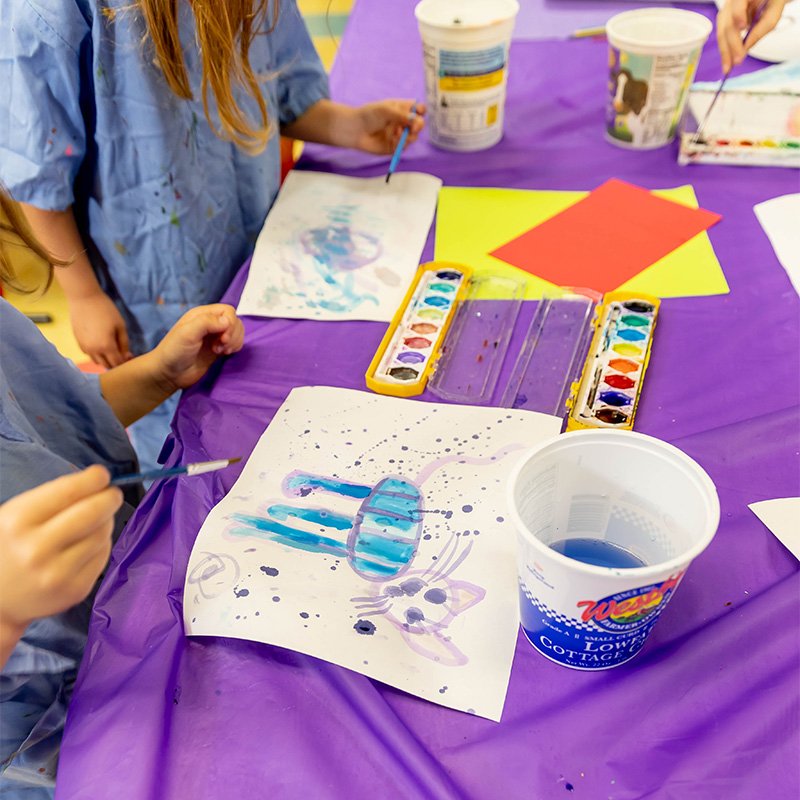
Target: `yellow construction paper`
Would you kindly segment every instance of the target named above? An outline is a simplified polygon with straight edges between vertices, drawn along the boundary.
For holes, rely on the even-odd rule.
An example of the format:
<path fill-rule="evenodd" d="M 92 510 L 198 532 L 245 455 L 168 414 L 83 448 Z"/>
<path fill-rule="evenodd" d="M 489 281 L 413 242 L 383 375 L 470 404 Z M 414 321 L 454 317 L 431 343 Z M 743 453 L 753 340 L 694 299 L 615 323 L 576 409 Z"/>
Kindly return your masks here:
<path fill-rule="evenodd" d="M 554 288 L 553 284 L 492 256 L 490 252 L 586 197 L 588 192 L 541 191 L 490 188 L 442 187 L 439 195 L 436 226 L 435 259 L 467 264 L 475 270 L 475 277 L 494 275 L 517 279 L 525 285 L 525 299 L 537 299 Z M 617 288 L 651 294 L 661 297 L 699 296 L 729 293 L 729 287 L 706 232 L 702 232 Z M 693 186 L 685 185 L 671 189 L 655 190 L 653 194 L 697 209 L 698 203 Z M 491 299 L 491 293 L 482 293 L 486 299 Z"/>

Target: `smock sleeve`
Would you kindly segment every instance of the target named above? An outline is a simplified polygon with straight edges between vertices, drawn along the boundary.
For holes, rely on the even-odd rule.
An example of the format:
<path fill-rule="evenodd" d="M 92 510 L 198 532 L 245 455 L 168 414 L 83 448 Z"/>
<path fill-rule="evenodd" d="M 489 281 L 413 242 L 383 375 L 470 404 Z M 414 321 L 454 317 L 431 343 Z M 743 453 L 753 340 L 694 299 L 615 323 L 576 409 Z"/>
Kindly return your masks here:
<path fill-rule="evenodd" d="M 329 96 L 328 79 L 324 68 L 317 54 L 306 27 L 294 0 L 286 0 L 280 3 L 277 23 L 273 32 L 278 86 L 278 112 L 281 126 L 291 124 L 315 103 Z"/>
<path fill-rule="evenodd" d="M 63 210 L 73 203 L 73 184 L 86 150 L 86 132 L 80 104 L 82 61 L 91 64 L 90 25 L 74 0 L 16 0 L 4 5 L 4 20 L 0 28 L 0 94 L 9 98 L 0 102 L 0 178 L 16 199 L 46 210 Z"/>

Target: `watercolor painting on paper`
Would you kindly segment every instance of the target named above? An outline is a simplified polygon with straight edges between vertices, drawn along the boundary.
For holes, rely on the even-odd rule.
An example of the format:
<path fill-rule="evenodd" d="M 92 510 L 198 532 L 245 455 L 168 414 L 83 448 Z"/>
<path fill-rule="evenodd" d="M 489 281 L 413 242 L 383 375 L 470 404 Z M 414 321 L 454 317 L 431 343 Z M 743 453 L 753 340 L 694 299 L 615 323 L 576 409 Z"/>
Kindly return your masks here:
<path fill-rule="evenodd" d="M 292 170 L 288 176 L 258 238 L 238 310 L 238 314 L 309 319 L 390 321 L 416 271 L 433 219 L 441 180 L 429 174 L 398 172 L 388 185 L 384 177 L 364 179 L 323 173 Z"/>
<path fill-rule="evenodd" d="M 184 597 L 186 634 L 234 637 L 266 642 L 328 660 L 439 704 L 498 720 L 502 711 L 518 629 L 515 535 L 506 510 L 506 479 L 526 449 L 559 432 L 561 419 L 531 412 L 415 402 L 346 389 L 307 386 L 293 390 L 258 443 L 236 484 L 209 514 L 198 535 L 188 566 Z"/>

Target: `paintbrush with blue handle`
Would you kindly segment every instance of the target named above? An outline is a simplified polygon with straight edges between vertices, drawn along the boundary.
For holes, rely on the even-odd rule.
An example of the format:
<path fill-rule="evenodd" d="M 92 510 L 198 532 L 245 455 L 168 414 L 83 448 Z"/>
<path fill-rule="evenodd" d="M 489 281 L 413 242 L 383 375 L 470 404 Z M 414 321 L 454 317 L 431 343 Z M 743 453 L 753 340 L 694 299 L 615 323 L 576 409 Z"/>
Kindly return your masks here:
<path fill-rule="evenodd" d="M 197 462 L 190 464 L 163 469 L 157 469 L 113 477 L 110 482 L 110 486 L 120 486 L 182 475 L 193 476 L 223 469 L 242 460 L 240 456 L 235 458 L 225 459 L 203 462 Z"/>
<path fill-rule="evenodd" d="M 411 108 L 408 123 L 402 132 L 399 140 L 392 157 L 386 177 L 386 183 L 389 183 L 391 177 L 398 165 L 413 122 L 417 115 L 416 101 Z"/>

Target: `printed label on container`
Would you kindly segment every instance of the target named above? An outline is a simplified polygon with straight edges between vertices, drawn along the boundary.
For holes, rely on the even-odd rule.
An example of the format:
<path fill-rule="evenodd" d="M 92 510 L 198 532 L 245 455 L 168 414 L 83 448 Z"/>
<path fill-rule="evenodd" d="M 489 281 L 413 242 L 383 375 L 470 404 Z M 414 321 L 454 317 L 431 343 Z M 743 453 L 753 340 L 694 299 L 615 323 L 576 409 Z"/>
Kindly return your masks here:
<path fill-rule="evenodd" d="M 532 595 L 527 587 L 521 586 L 521 613 L 523 630 L 535 648 L 551 660 L 569 667 L 584 669 L 605 669 L 619 665 L 632 658 L 641 648 L 682 577 L 682 572 L 659 583 L 625 590 L 598 600 L 590 599 L 577 601 L 572 617 L 555 611 Z"/>
<path fill-rule="evenodd" d="M 422 43 L 426 70 L 426 87 L 429 106 L 428 122 L 430 139 L 434 144 L 451 149 L 462 150 L 480 149 L 495 143 L 502 134 L 502 114 L 507 76 L 507 44 L 472 50 L 456 50 L 440 49 L 434 45 Z"/>
<path fill-rule="evenodd" d="M 619 50 L 611 46 L 609 52 L 609 93 L 606 109 L 607 134 L 617 140 L 628 143 L 635 147 L 655 147 L 668 142 L 674 137 L 689 88 L 695 73 L 701 49 L 673 55 L 642 55 Z"/>

